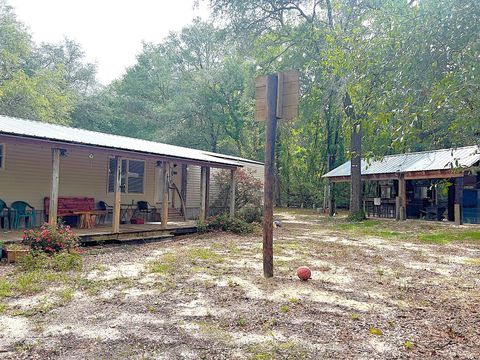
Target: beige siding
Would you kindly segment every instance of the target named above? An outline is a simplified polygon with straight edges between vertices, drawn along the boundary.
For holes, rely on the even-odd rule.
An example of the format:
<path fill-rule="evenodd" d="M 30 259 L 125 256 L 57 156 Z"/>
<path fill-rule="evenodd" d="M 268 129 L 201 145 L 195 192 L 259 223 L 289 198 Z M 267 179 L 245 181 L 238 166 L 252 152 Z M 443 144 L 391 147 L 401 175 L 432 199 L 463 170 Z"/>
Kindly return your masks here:
<path fill-rule="evenodd" d="M 117 155 L 125 155 L 112 150 L 63 144 L 55 144 L 44 141 L 21 139 L 0 135 L 0 143 L 5 144 L 5 168 L 0 170 L 0 198 L 8 204 L 19 199 L 28 202 L 38 210 L 43 210 L 43 198 L 49 196 L 52 166 L 51 155 L 51 147 L 60 147 L 67 150 L 67 156 L 60 159 L 60 175 L 59 196 L 84 196 L 93 197 L 97 201 L 103 200 L 110 204 L 113 204 L 113 194 L 107 192 L 108 170 L 109 157 Z M 145 200 L 153 204 L 157 203 L 158 197 L 155 192 L 156 182 L 156 158 L 151 156 L 145 157 L 134 155 L 127 158 L 145 160 L 145 171 L 144 194 L 122 194 L 122 203 L 128 203 Z M 200 205 L 200 166 L 189 165 L 187 172 L 187 192 L 186 207 L 192 209 L 198 209 Z M 214 174 L 221 170 L 212 167 L 211 173 L 210 194 L 210 202 L 214 203 L 219 193 L 219 188 L 214 179 Z M 263 182 L 263 166 L 244 162 L 244 169 L 253 171 L 254 175 Z M 181 174 L 179 165 L 175 170 L 174 181 L 180 189 L 181 183 Z M 176 207 L 181 206 L 177 196 Z"/>
<path fill-rule="evenodd" d="M 189 165 L 187 171 L 187 185 L 186 208 L 200 208 L 200 175 L 201 167 L 199 166 Z"/>
<path fill-rule="evenodd" d="M 111 204 L 113 200 L 113 194 L 107 192 L 108 160 L 110 156 L 116 155 L 115 151 L 67 145 L 54 145 L 45 142 L 26 140 L 0 136 L 0 143 L 6 144 L 5 169 L 0 170 L 0 198 L 9 204 L 16 200 L 26 201 L 39 210 L 43 209 L 43 198 L 49 196 L 51 172 L 51 150 L 53 146 L 67 149 L 67 156 L 60 159 L 60 177 L 59 196 L 83 196 L 94 197 L 96 201 L 103 200 Z M 133 156 L 132 159 L 146 160 L 145 173 L 144 194 L 122 194 L 122 203 L 129 203 L 133 201 L 146 200 L 154 204 L 154 172 L 155 160 L 151 158 L 144 158 Z"/>

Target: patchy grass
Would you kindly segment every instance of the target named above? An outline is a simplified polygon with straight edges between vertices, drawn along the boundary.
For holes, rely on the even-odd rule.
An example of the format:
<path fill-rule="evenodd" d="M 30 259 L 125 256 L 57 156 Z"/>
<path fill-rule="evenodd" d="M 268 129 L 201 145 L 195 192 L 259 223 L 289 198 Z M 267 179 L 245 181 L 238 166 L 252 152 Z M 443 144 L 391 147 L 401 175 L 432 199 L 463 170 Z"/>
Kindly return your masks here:
<path fill-rule="evenodd" d="M 19 275 L 16 279 L 14 285 L 15 290 L 21 294 L 34 294 L 42 291 L 44 287 L 41 285 L 42 281 L 42 272 L 38 271 L 32 271 Z"/>
<path fill-rule="evenodd" d="M 190 260 L 201 260 L 210 262 L 215 263 L 220 263 L 224 261 L 224 259 L 222 256 L 208 248 L 192 248 L 188 250 L 187 255 Z"/>
<path fill-rule="evenodd" d="M 5 313 L 8 308 L 8 305 L 3 303 L 0 303 L 0 314 L 1 314 Z"/>
<path fill-rule="evenodd" d="M 20 344 L 36 344 L 22 347 L 24 358 L 86 358 L 129 358 L 258 359 L 297 359 L 406 358 L 438 359 L 457 354 L 459 358 L 476 358 L 476 329 L 470 325 L 478 307 L 478 295 L 472 291 L 476 285 L 480 263 L 476 255 L 480 245 L 479 241 L 447 246 L 430 246 L 431 241 L 421 241 L 419 236 L 442 233 L 457 234 L 456 241 L 475 239 L 478 233 L 475 227 L 450 227 L 440 223 L 369 220 L 363 223 L 345 223 L 342 218 L 330 219 L 313 211 L 300 210 L 276 215 L 284 226 L 275 229 L 274 262 L 276 275 L 269 280 L 262 277 L 262 237 L 256 235 L 240 236 L 214 233 L 178 238 L 172 241 L 132 246 L 113 246 L 86 250 L 81 267 L 74 258 L 50 259 L 30 259 L 22 265 L 0 267 L 0 311 L 7 327 L 16 327 L 12 335 L 0 337 L 0 347 L 12 352 Z M 301 265 L 309 265 L 313 278 L 307 282 L 299 281 L 294 272 Z M 371 240 L 371 236 L 395 240 L 390 242 Z"/>
<path fill-rule="evenodd" d="M 452 242 L 471 241 L 480 241 L 480 231 L 473 230 L 453 229 L 451 230 L 438 231 L 429 233 L 422 233 L 418 235 L 418 239 L 422 241 L 434 243 L 439 244 L 447 244 Z"/>
<path fill-rule="evenodd" d="M 419 222 L 413 225 L 411 222 L 398 222 L 391 220 L 374 220 L 370 219 L 360 222 L 346 222 L 339 220 L 326 219 L 326 225 L 335 230 L 350 233 L 356 235 L 376 237 L 391 240 L 418 240 L 424 242 L 438 244 L 447 244 L 452 242 L 467 241 L 480 241 L 480 230 L 476 230 L 457 228 L 449 228 L 442 223 L 428 222 Z"/>
<path fill-rule="evenodd" d="M 11 296 L 11 292 L 12 288 L 11 284 L 6 280 L 4 279 L 0 279 L 0 298 L 8 297 Z"/>

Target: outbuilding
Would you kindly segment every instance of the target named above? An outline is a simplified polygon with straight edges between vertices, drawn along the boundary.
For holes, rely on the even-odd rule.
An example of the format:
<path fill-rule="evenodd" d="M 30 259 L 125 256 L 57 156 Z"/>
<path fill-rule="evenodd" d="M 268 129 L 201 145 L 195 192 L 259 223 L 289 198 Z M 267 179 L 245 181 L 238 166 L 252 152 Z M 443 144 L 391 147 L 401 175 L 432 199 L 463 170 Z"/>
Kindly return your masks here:
<path fill-rule="evenodd" d="M 407 219 L 448 220 L 458 224 L 465 223 L 480 223 L 480 146 L 467 146 L 462 147 L 385 156 L 378 159 L 362 159 L 362 176 L 364 196 L 364 209 L 367 215 L 371 216 L 395 218 L 399 220 Z M 331 183 L 350 182 L 350 161 L 348 161 L 324 175 Z"/>

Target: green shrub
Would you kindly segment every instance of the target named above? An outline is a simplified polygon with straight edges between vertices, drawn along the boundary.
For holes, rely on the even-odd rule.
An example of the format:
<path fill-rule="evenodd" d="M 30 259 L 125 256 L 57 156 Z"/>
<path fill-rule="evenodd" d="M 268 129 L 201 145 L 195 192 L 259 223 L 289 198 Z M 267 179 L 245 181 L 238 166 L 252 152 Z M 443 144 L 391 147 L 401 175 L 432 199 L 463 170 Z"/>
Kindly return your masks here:
<path fill-rule="evenodd" d="M 241 219 L 250 224 L 253 223 L 262 223 L 263 221 L 263 209 L 259 206 L 247 206 L 237 211 L 237 216 Z"/>
<path fill-rule="evenodd" d="M 47 224 L 43 224 L 39 230 L 33 230 L 33 229 L 25 231 L 23 238 L 23 243 L 30 245 L 32 249 L 52 254 L 63 250 L 68 251 L 75 249 L 78 245 L 78 239 L 68 225 L 58 224 L 54 226 Z"/>
<path fill-rule="evenodd" d="M 366 220 L 365 212 L 362 210 L 361 210 L 349 215 L 348 214 L 347 221 L 352 222 L 360 222 Z"/>
<path fill-rule="evenodd" d="M 46 270 L 63 271 L 61 272 L 70 271 L 78 271 L 82 269 L 83 263 L 82 258 L 79 254 L 75 253 L 62 252 L 56 253 L 50 256 L 46 253 L 40 252 L 33 252 L 19 259 L 18 263 L 24 271 Z"/>
<path fill-rule="evenodd" d="M 253 232 L 253 225 L 248 223 L 243 220 L 239 218 L 235 218 L 231 219 L 228 215 L 224 214 L 208 218 L 206 222 L 205 221 L 205 226 L 206 230 L 211 231 L 215 230 L 228 231 L 239 234 L 245 234 Z"/>

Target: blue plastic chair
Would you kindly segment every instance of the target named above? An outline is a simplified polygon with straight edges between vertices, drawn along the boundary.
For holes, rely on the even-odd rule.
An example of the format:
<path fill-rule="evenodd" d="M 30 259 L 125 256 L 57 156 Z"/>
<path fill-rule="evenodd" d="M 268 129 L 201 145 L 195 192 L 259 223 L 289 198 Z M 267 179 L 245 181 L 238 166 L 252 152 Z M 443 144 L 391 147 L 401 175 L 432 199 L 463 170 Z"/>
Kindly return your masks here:
<path fill-rule="evenodd" d="M 25 227 L 27 227 L 27 222 L 29 228 L 33 228 L 35 226 L 36 222 L 35 212 L 35 208 L 23 201 L 14 201 L 11 205 L 13 220 L 13 228 L 16 229 L 18 228 L 20 221 L 23 217 L 25 223 Z"/>

